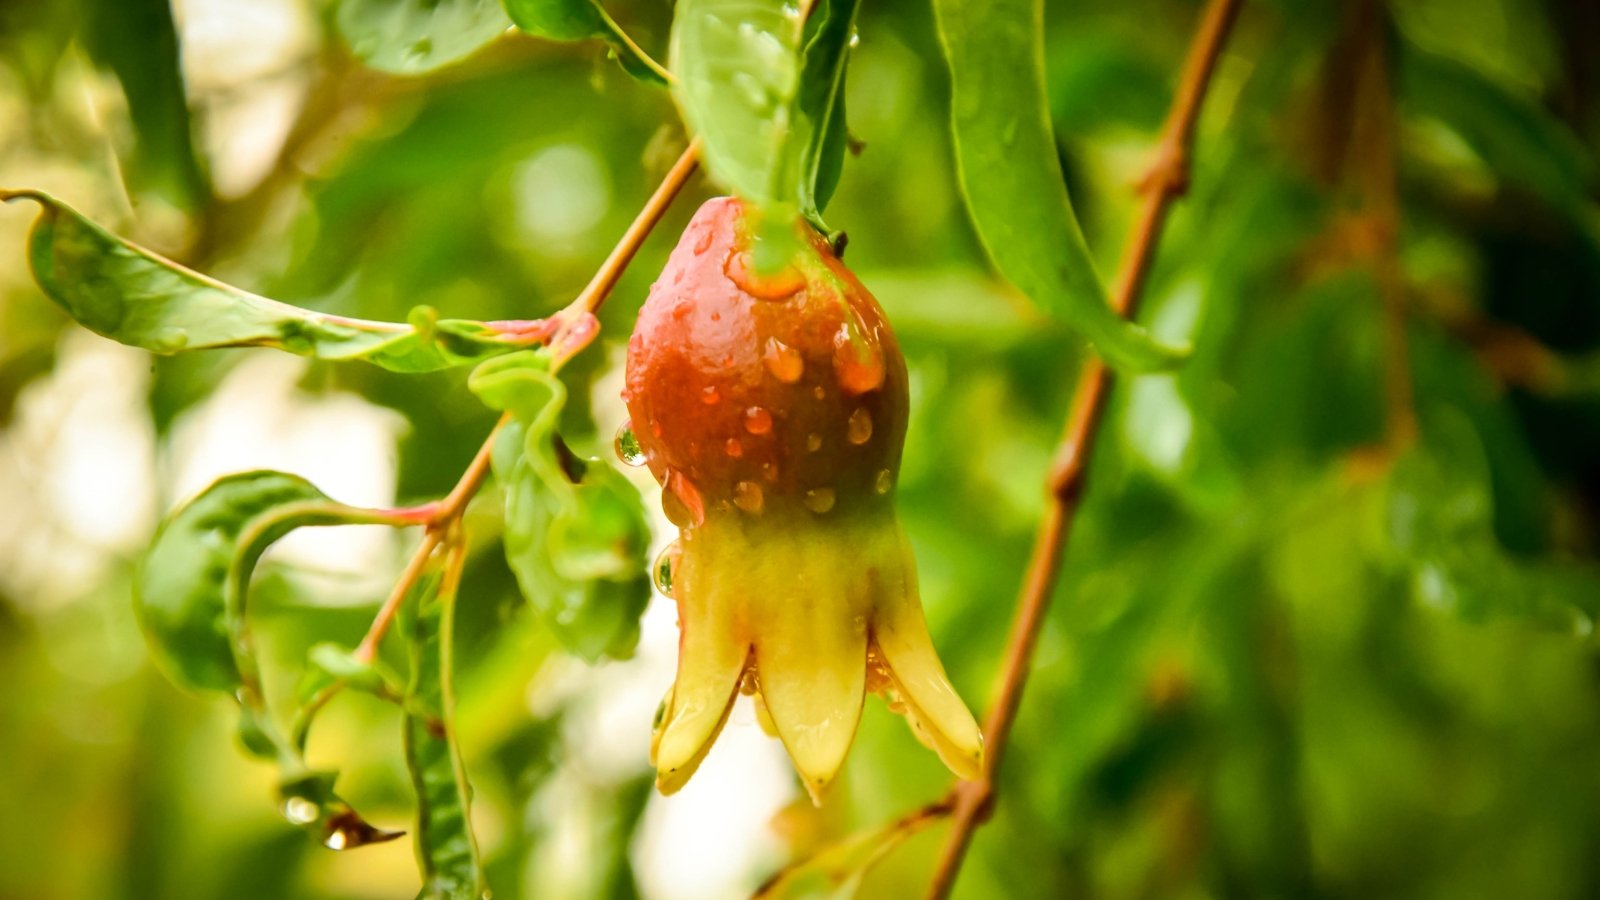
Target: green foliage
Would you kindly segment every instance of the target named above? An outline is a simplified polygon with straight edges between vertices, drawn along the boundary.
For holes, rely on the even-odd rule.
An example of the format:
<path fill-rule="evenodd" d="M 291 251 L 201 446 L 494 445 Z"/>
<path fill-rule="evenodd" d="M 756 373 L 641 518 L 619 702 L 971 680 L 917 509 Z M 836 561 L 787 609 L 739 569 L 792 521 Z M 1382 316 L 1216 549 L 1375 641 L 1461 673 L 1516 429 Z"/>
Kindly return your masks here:
<path fill-rule="evenodd" d="M 944 829 L 908 836 L 895 823 L 948 789 L 948 775 L 873 698 L 841 781 L 820 811 L 735 746 L 705 766 L 740 802 L 655 797 L 647 763 L 649 716 L 674 650 L 671 605 L 646 615 L 644 473 L 593 462 L 624 415 L 616 391 L 625 335 L 681 224 L 710 188 L 691 181 L 606 302 L 596 345 L 559 368 L 529 321 L 557 313 L 592 276 L 682 146 L 672 104 L 582 48 L 502 35 L 514 19 L 539 38 L 601 41 L 628 64 L 620 36 L 592 3 L 332 2 L 268 23 L 216 4 L 0 1 L 0 184 L 38 186 L 47 211 L 34 238 L 35 286 L 21 250 L 32 207 L 0 206 L 0 759 L 0 895 L 58 900 L 395 896 L 605 897 L 748 894 L 784 863 L 822 851 L 790 887 L 876 898 L 921 895 Z M 990 820 L 973 845 L 955 897 L 1590 897 L 1600 882 L 1600 726 L 1593 622 L 1599 613 L 1600 261 L 1594 234 L 1600 106 L 1584 39 L 1597 25 L 1584 4 L 1422 0 L 1401 4 L 1245 3 L 1199 122 L 1189 194 L 1174 205 L 1142 295 L 1146 335 L 1194 350 L 1178 370 L 1116 377 Z M 676 94 L 714 182 L 850 232 L 848 262 L 888 310 L 909 365 L 914 408 L 897 492 L 935 642 L 958 690 L 976 709 L 989 697 L 1082 353 L 1066 332 L 1106 318 L 1095 272 L 1111 273 L 1201 4 L 1178 0 L 1027 4 L 815 3 L 802 26 L 774 4 L 605 4 L 645 46 L 674 30 Z M 371 660 L 355 650 L 413 533 L 398 532 L 353 573 L 254 561 L 290 525 L 394 519 L 334 503 L 296 475 L 235 475 L 160 522 L 161 508 L 216 469 L 269 465 L 252 452 L 339 463 L 410 505 L 446 495 L 501 410 L 514 414 L 494 450 L 494 477 L 465 516 L 459 591 L 448 589 L 442 547 Z M 1349 135 L 1381 119 L 1351 65 L 1353 10 L 1375 9 L 1395 119 L 1394 221 L 1382 221 L 1376 153 Z M 1387 438 L 1383 247 L 1401 283 L 1416 440 Z M 169 355 L 181 348 L 270 346 L 307 354 L 274 383 L 245 350 Z M 351 450 L 344 422 L 382 414 L 393 454 Z M 142 244 L 200 271 L 326 312 L 276 305 L 165 263 Z M 336 855 L 318 845 L 382 840 L 409 818 L 414 842 Z M 161 357 L 148 361 L 81 333 L 72 320 Z M 571 658 L 625 655 L 640 635 L 636 662 L 582 668 Z M 737 707 L 729 735 L 760 742 L 753 715 Z"/>
<path fill-rule="evenodd" d="M 255 643 L 246 616 L 246 602 L 257 560 L 270 545 L 297 527 L 392 521 L 380 513 L 337 504 L 304 479 L 283 473 L 262 471 L 229 475 L 180 508 L 164 523 L 140 568 L 135 590 L 136 606 L 153 650 L 173 679 L 192 688 L 218 691 L 233 695 L 241 707 L 239 735 L 244 748 L 254 756 L 276 762 L 282 771 L 280 793 L 284 817 L 333 849 L 345 849 L 400 836 L 373 828 L 332 791 L 335 775 L 309 769 L 298 741 L 285 740 L 267 705 Z"/>
<path fill-rule="evenodd" d="M 636 490 L 613 468 L 600 461 L 575 458 L 554 430 L 567 400 L 567 390 L 551 371 L 551 356 L 530 350 L 486 362 L 474 371 L 469 386 L 488 405 L 512 415 L 495 442 L 492 462 L 505 504 L 505 555 L 529 601 L 567 648 L 589 660 L 630 656 L 639 634 L 638 619 L 650 595 L 646 551 L 649 539 L 643 506 Z"/>
<path fill-rule="evenodd" d="M 31 199 L 44 206 L 30 238 L 30 262 L 39 285 L 83 326 L 119 342 L 160 354 L 232 347 L 265 347 L 332 360 L 363 360 L 398 372 L 422 372 L 472 363 L 531 342 L 524 323 L 489 323 L 439 318 L 428 308 L 415 309 L 408 324 L 368 321 L 317 313 L 244 292 L 187 269 L 117 237 L 48 195 L 32 191 L 0 191 L 0 200 Z"/>
<path fill-rule="evenodd" d="M 674 90 L 688 126 L 703 140 L 702 154 L 711 173 L 743 198 L 774 209 L 772 236 L 787 229 L 788 216 L 782 211 L 796 208 L 821 228 L 821 215 L 836 186 L 848 136 L 845 128 L 843 84 L 857 3 L 852 0 L 822 0 L 805 19 L 797 7 L 774 0 L 687 0 L 677 9 L 672 35 L 672 67 L 678 78 Z"/>
<path fill-rule="evenodd" d="M 951 0 L 936 2 L 941 39 L 950 64 L 955 145 L 965 196 L 979 234 L 999 270 L 1033 300 L 1087 337 L 1113 366 L 1137 371 L 1172 366 L 1188 351 L 1162 345 L 1141 328 L 1112 313 L 1062 180 L 1049 116 L 1044 81 L 1043 0 L 1004 0 L 980 5 Z"/>
<path fill-rule="evenodd" d="M 459 61 L 508 30 L 511 24 L 498 0 L 338 0 L 335 17 L 340 31 L 353 53 L 371 68 L 402 75 L 418 75 Z"/>
<path fill-rule="evenodd" d="M 505 9 L 517 27 L 533 35 L 560 41 L 572 41 L 596 38 L 604 40 L 623 69 L 643 81 L 664 86 L 670 82 L 671 76 L 633 41 L 596 0 L 504 0 Z"/>
<path fill-rule="evenodd" d="M 465 548 L 457 544 L 447 549 L 443 572 L 420 582 L 408 617 L 411 673 L 405 694 L 405 740 L 407 760 L 417 798 L 418 856 L 424 878 L 420 900 L 480 900 L 488 892 L 470 819 L 471 792 L 454 729 L 452 674 L 453 670 L 454 610 Z"/>

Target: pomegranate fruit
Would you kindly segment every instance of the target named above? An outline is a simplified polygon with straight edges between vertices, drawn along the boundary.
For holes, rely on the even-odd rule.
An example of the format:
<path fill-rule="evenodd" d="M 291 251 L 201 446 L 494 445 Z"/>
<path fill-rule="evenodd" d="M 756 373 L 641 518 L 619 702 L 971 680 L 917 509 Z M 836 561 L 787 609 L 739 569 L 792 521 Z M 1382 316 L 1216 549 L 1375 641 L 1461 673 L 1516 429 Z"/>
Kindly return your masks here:
<path fill-rule="evenodd" d="M 663 507 L 681 534 L 661 565 L 680 617 L 678 674 L 658 716 L 651 749 L 661 791 L 669 794 L 688 780 L 717 736 L 739 691 L 755 694 L 763 723 L 781 739 L 812 796 L 817 798 L 843 764 L 855 734 L 866 692 L 880 692 L 957 775 L 974 777 L 982 762 L 982 738 L 972 716 L 948 681 L 925 626 L 910 547 L 896 517 L 893 499 L 908 417 L 907 375 L 903 357 L 880 306 L 821 238 L 802 222 L 791 259 L 776 273 L 759 273 L 751 257 L 754 231 L 739 200 L 723 197 L 707 202 L 693 218 L 641 310 L 629 346 L 624 397 L 631 419 L 618 444 L 625 461 L 647 465 L 663 488 Z"/>

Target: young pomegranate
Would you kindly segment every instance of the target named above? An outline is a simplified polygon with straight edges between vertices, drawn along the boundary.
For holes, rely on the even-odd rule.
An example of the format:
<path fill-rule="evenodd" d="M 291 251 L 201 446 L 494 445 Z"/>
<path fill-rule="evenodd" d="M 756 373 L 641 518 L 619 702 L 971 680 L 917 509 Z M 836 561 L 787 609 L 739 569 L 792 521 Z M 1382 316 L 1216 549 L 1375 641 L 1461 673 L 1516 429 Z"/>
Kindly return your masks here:
<path fill-rule="evenodd" d="M 663 488 L 663 507 L 681 533 L 665 564 L 681 627 L 677 678 L 659 713 L 651 750 L 660 790 L 671 794 L 688 780 L 716 738 L 739 691 L 755 694 L 764 724 L 781 739 L 814 799 L 838 772 L 854 739 L 866 691 L 879 692 L 957 775 L 974 777 L 982 760 L 982 738 L 972 716 L 951 686 L 929 638 L 919 599 L 914 562 L 892 502 L 909 412 L 904 360 L 880 306 L 821 239 L 802 223 L 793 259 L 774 275 L 758 275 L 752 257 L 752 227 L 734 198 L 718 198 L 698 210 L 645 303 L 630 341 L 624 397 L 632 420 L 620 450 L 628 461 L 646 463 Z"/>

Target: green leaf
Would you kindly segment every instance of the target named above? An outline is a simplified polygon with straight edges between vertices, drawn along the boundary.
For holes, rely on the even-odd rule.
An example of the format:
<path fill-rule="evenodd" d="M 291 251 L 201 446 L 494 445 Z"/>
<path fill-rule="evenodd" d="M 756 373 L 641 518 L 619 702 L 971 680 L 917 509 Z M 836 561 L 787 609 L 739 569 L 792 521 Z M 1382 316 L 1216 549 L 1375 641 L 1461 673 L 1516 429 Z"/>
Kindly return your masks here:
<path fill-rule="evenodd" d="M 799 91 L 796 101 L 796 129 L 799 142 L 799 198 L 801 211 L 821 227 L 820 215 L 827 205 L 838 183 L 849 138 L 846 122 L 844 86 L 858 0 L 817 0 L 808 24 L 811 34 L 805 45 Z"/>
<path fill-rule="evenodd" d="M 373 828 L 331 791 L 335 774 L 310 770 L 296 744 L 284 738 L 266 705 L 259 665 L 245 614 L 246 599 L 255 564 L 267 547 L 296 527 L 362 523 L 399 523 L 385 513 L 338 504 L 302 478 L 279 472 L 259 471 L 226 476 L 174 512 L 158 531 L 154 543 L 140 565 L 135 582 L 135 606 L 156 660 L 174 681 L 187 687 L 229 693 L 241 707 L 239 733 L 246 750 L 257 757 L 276 761 L 283 773 L 280 789 L 284 817 L 332 848 L 343 849 L 399 836 Z"/>
<path fill-rule="evenodd" d="M 115 72 L 126 98 L 135 140 L 128 172 L 134 187 L 151 189 L 175 205 L 190 211 L 201 207 L 210 196 L 210 185 L 195 151 L 189 108 L 180 62 L 179 41 L 168 0 L 101 0 L 80 14 L 85 44 L 93 60 Z"/>
<path fill-rule="evenodd" d="M 795 6 L 774 0 L 682 0 L 675 15 L 671 43 L 672 67 L 678 78 L 674 91 L 687 123 L 702 139 L 707 170 L 742 197 L 763 206 L 795 208 L 820 226 L 821 212 L 836 185 L 848 136 L 844 128 L 843 85 L 857 0 L 819 0 L 807 22 Z M 790 217 L 781 214 L 770 217 L 787 225 Z"/>
<path fill-rule="evenodd" d="M 339 0 L 336 25 L 355 55 L 370 67 L 395 74 L 414 75 L 425 73 L 458 61 L 507 31 L 511 24 L 498 0 Z"/>
<path fill-rule="evenodd" d="M 604 40 L 624 70 L 643 81 L 664 86 L 671 82 L 672 76 L 633 41 L 596 0 L 504 0 L 504 8 L 517 27 L 530 34 L 558 41 L 574 41 L 596 38 Z"/>
<path fill-rule="evenodd" d="M 30 263 L 38 285 L 84 327 L 120 343 L 161 354 L 230 347 L 267 347 L 328 360 L 363 360 L 398 372 L 423 372 L 472 363 L 549 337 L 536 323 L 491 323 L 439 318 L 425 306 L 414 311 L 409 324 L 369 321 L 318 313 L 248 293 L 192 271 L 114 235 L 51 196 L 35 191 L 0 191 L 0 200 L 31 199 L 44 208 L 30 235 Z"/>
<path fill-rule="evenodd" d="M 454 608 L 464 550 L 458 543 L 449 547 L 443 574 L 421 579 L 406 605 L 411 671 L 405 694 L 406 717 L 404 727 L 406 756 L 418 802 L 416 843 L 424 882 L 419 897 L 429 900 L 478 900 L 488 893 L 470 817 L 471 790 L 455 735 L 452 656 Z"/>
<path fill-rule="evenodd" d="M 1498 177 L 1529 190 L 1557 209 L 1571 212 L 1584 206 L 1597 171 L 1594 158 L 1577 135 L 1534 98 L 1519 96 L 1476 69 L 1446 57 L 1431 54 L 1407 42 L 1400 43 L 1400 87 L 1408 112 L 1434 117 L 1456 132 Z"/>
<path fill-rule="evenodd" d="M 1049 117 L 1044 81 L 1042 0 L 1002 0 L 978 5 L 956 0 L 938 0 L 934 3 L 952 82 L 952 110 L 956 155 L 967 204 L 980 237 L 1000 273 L 1043 308 L 1083 334 L 1112 366 L 1133 372 L 1173 366 L 1186 355 L 1187 349 L 1163 345 L 1141 327 L 1123 319 L 1110 310 L 1104 286 L 1095 270 L 1064 183 Z"/>
<path fill-rule="evenodd" d="M 505 499 L 505 552 L 525 596 L 568 649 L 590 660 L 630 655 L 638 637 L 638 620 L 649 598 L 646 551 L 649 537 L 644 508 L 638 493 L 621 473 L 597 460 L 577 460 L 553 432 L 566 399 L 566 388 L 551 374 L 549 353 L 526 351 L 487 362 L 474 371 L 468 385 L 488 406 L 511 412 L 514 418 L 501 432 L 493 451 L 492 465 Z"/>

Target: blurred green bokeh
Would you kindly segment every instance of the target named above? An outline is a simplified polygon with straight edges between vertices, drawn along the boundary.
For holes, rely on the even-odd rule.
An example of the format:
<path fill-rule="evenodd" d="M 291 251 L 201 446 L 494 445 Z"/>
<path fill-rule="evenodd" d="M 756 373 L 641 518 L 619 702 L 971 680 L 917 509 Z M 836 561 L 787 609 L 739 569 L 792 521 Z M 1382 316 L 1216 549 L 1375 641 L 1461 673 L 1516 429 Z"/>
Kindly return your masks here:
<path fill-rule="evenodd" d="M 1600 895 L 1600 681 L 1593 621 L 1600 612 L 1600 125 L 1599 8 L 1560 0 L 1395 0 L 1368 19 L 1335 0 L 1247 1 L 1201 121 L 1191 194 L 1175 211 L 1146 292 L 1143 320 L 1197 350 L 1181 372 L 1117 384 L 992 820 L 978 836 L 958 897 L 1589 897 Z M 0 0 L 0 186 L 45 188 L 125 234 L 231 283 L 320 310 L 394 320 L 419 303 L 471 319 L 537 318 L 580 290 L 685 143 L 670 96 L 629 79 L 596 44 L 554 44 L 512 34 L 428 75 L 384 75 L 357 62 L 319 0 L 114 0 Z M 493 421 L 454 373 L 420 377 L 236 351 L 153 360 L 81 332 L 31 284 L 22 253 L 31 209 L 0 207 L 0 898 L 386 898 L 412 895 L 417 871 L 405 841 L 335 855 L 282 824 L 272 808 L 272 775 L 234 748 L 226 702 L 183 694 L 152 671 L 128 601 L 131 572 L 161 513 L 224 470 L 298 463 L 349 502 L 417 503 L 447 492 Z M 461 736 L 478 792 L 475 812 L 497 897 L 738 897 L 789 858 L 937 799 L 948 776 L 876 698 L 830 804 L 813 811 L 752 719 L 739 713 L 699 779 L 722 787 L 655 797 L 646 758 L 650 711 L 670 680 L 674 614 L 657 604 L 638 661 L 589 669 L 561 653 L 531 618 L 498 551 L 494 509 L 479 509 L 457 636 Z M 850 232 L 848 261 L 888 309 L 908 356 L 914 397 L 900 508 L 917 551 L 931 629 L 954 682 L 975 708 L 986 706 L 1082 348 L 990 275 L 957 193 L 948 134 L 947 81 L 927 3 L 865 3 L 848 88 L 849 129 L 865 147 L 847 162 L 828 220 Z M 1061 157 L 1101 272 L 1112 272 L 1200 4 L 1191 0 L 1060 0 L 1049 5 L 1048 78 Z M 283 691 L 312 642 L 358 639 L 406 550 L 402 534 L 269 556 L 255 608 Z M 620 354 L 636 309 L 685 220 L 712 188 L 696 180 L 603 308 L 603 342 L 575 362 L 564 436 L 587 455 L 606 456 L 618 422 Z M 342 698 L 317 730 L 312 755 L 344 770 L 341 790 L 380 823 L 403 828 L 411 810 L 396 712 L 362 698 Z M 1402 298 L 1417 441 L 1385 447 L 1385 290 Z M 939 849 L 938 827 L 903 845 L 871 874 L 863 897 L 916 896 Z M 607 3 L 646 49 L 663 48 L 672 8 L 664 0 Z M 1386 191 L 1381 130 L 1393 102 L 1399 183 Z M 1384 230 L 1393 225 L 1398 282 L 1387 281 Z"/>

